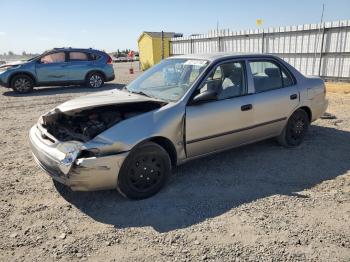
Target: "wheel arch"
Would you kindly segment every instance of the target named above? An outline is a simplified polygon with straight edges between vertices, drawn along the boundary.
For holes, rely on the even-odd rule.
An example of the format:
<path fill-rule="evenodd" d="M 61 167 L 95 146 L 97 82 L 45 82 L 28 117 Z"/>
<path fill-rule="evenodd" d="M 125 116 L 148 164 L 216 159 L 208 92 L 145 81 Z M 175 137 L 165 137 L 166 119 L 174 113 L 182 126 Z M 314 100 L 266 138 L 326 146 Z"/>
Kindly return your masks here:
<path fill-rule="evenodd" d="M 307 113 L 310 123 L 312 120 L 312 113 L 311 109 L 307 106 L 304 106 L 297 108 L 303 110 Z"/>
<path fill-rule="evenodd" d="M 93 73 L 98 73 L 102 75 L 104 79 L 105 82 L 107 78 L 106 75 L 102 70 L 94 69 L 95 70 L 91 70 L 87 72 L 85 76 L 85 80 L 87 80 L 88 76 Z"/>
<path fill-rule="evenodd" d="M 37 85 L 37 80 L 36 78 L 32 73 L 24 71 L 18 71 L 20 72 L 15 72 L 10 75 L 8 83 L 10 87 L 14 78 L 15 77 L 19 75 L 25 75 L 29 77 L 33 80 L 33 84 L 36 85 Z"/>
<path fill-rule="evenodd" d="M 177 153 L 174 145 L 172 141 L 169 139 L 165 137 L 161 136 L 154 136 L 156 137 L 151 137 L 142 141 L 137 144 L 134 148 L 136 148 L 141 145 L 147 142 L 152 142 L 157 144 L 163 148 L 168 154 L 170 158 L 171 162 L 173 168 L 174 167 L 177 165 Z"/>

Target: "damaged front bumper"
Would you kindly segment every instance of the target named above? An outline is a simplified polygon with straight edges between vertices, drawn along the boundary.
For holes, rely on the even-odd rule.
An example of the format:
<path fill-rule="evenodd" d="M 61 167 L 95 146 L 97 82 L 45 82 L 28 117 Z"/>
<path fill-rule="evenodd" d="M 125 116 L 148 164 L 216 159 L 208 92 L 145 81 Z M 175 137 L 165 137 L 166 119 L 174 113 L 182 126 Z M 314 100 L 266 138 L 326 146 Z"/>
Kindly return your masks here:
<path fill-rule="evenodd" d="M 118 174 L 122 164 L 127 156 L 128 152 L 105 156 L 87 157 L 79 158 L 79 154 L 82 149 L 84 149 L 83 143 L 77 142 L 53 142 L 48 139 L 45 139 L 45 135 L 36 125 L 31 128 L 29 136 L 32 150 L 34 158 L 40 167 L 46 171 L 53 179 L 65 185 L 69 186 L 72 190 L 79 191 L 88 191 L 110 189 L 115 189 L 117 185 Z"/>

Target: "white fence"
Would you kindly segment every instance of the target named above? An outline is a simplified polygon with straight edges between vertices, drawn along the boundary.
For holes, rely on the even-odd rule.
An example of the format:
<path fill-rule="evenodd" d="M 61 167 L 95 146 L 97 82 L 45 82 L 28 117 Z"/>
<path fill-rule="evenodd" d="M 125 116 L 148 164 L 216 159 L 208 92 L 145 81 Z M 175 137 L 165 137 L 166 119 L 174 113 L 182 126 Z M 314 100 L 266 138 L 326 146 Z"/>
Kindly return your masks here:
<path fill-rule="evenodd" d="M 306 75 L 318 75 L 325 78 L 350 81 L 350 20 L 343 21 L 327 22 L 320 24 L 310 24 L 263 29 L 247 30 L 234 32 L 227 30 L 212 31 L 208 34 L 177 38 L 173 38 L 170 43 L 171 55 L 198 53 L 230 52 L 261 53 L 275 54 L 288 62 Z"/>

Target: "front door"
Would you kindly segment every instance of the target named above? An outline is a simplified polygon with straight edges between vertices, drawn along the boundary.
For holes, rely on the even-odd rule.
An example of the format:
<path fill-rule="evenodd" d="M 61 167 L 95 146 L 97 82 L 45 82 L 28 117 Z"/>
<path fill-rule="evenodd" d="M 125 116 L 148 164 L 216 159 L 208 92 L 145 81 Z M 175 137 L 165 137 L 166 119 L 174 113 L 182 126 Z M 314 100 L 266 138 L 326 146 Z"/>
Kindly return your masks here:
<path fill-rule="evenodd" d="M 196 95 L 211 90 L 215 90 L 217 96 L 214 101 L 210 101 L 192 104 L 190 103 L 186 108 L 186 121 L 185 126 L 186 138 L 185 136 L 187 157 L 193 157 L 221 150 L 246 143 L 251 140 L 251 129 L 249 129 L 254 120 L 252 108 L 252 97 L 247 95 L 247 82 L 245 76 L 245 63 L 239 62 L 226 62 L 219 65 L 210 73 L 205 81 L 198 89 Z"/>
<path fill-rule="evenodd" d="M 67 81 L 68 73 L 66 60 L 66 56 L 65 52 L 54 52 L 56 53 L 51 53 L 44 56 L 37 62 L 36 67 L 36 71 L 38 82 L 40 83 L 51 82 L 49 83 L 56 82 L 62 82 Z"/>

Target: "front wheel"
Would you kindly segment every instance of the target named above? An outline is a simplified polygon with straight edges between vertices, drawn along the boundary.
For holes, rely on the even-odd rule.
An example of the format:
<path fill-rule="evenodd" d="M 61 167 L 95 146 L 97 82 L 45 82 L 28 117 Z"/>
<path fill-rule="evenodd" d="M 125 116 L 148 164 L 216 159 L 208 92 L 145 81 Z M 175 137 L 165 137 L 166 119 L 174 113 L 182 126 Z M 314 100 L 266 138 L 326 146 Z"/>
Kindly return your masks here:
<path fill-rule="evenodd" d="M 103 86 L 104 82 L 104 78 L 102 74 L 97 72 L 93 72 L 88 75 L 86 83 L 90 88 L 99 88 Z"/>
<path fill-rule="evenodd" d="M 141 199 L 149 197 L 157 193 L 163 186 L 166 182 L 171 172 L 171 162 L 168 154 L 164 148 L 153 142 L 146 142 L 133 150 L 123 164 L 118 177 L 118 183 L 117 190 L 124 196 L 131 199 Z"/>
<path fill-rule="evenodd" d="M 33 90 L 34 82 L 31 77 L 30 77 L 26 75 L 17 75 L 16 77 L 15 75 L 11 81 L 11 87 L 15 92 L 20 93 L 22 94 L 31 92 Z"/>
<path fill-rule="evenodd" d="M 287 123 L 281 134 L 277 138 L 279 143 L 284 146 L 289 147 L 294 147 L 298 146 L 303 142 L 304 138 L 307 133 L 309 127 L 310 121 L 308 115 L 304 110 L 300 109 L 298 109 L 292 114 Z"/>

